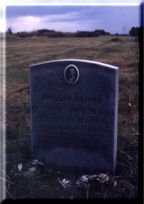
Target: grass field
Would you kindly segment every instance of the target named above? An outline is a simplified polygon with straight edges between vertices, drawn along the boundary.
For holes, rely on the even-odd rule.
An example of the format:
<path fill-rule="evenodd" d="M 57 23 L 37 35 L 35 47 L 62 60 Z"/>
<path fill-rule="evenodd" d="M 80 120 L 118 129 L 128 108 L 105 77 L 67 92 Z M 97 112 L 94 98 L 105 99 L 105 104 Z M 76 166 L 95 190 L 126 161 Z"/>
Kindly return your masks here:
<path fill-rule="evenodd" d="M 138 90 L 139 78 L 139 49 L 138 42 L 135 38 L 127 36 L 105 36 L 89 38 L 80 38 L 76 37 L 70 38 L 50 38 L 46 37 L 20 38 L 12 36 L 6 39 L 6 85 L 7 91 L 6 106 L 7 120 L 6 143 L 7 171 L 7 198 L 68 198 L 72 199 L 77 198 L 135 198 L 138 194 L 138 164 L 139 124 L 138 106 L 139 88 Z M 115 176 L 100 177 L 103 175 L 92 177 L 87 180 L 83 177 L 83 182 L 76 183 L 79 178 L 75 175 L 68 175 L 37 163 L 32 162 L 31 153 L 31 137 L 30 104 L 29 81 L 29 65 L 45 61 L 57 59 L 66 59 L 68 58 L 85 59 L 94 60 L 114 65 L 120 67 L 119 96 L 119 117 L 118 140 L 118 147 L 117 170 Z M 63 186 L 64 178 L 67 179 L 69 185 Z"/>

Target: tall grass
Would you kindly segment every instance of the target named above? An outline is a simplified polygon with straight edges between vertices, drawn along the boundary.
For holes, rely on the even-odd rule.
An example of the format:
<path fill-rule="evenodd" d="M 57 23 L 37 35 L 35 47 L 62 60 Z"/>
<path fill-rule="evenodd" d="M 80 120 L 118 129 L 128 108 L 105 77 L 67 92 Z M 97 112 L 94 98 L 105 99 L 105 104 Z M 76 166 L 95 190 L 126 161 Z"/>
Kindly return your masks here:
<path fill-rule="evenodd" d="M 40 37 L 20 39 L 19 38 L 7 39 L 6 62 L 7 96 L 6 100 L 7 122 L 6 140 L 7 174 L 8 178 L 7 185 L 7 198 L 68 198 L 70 199 L 79 198 L 134 198 L 138 196 L 138 154 L 139 132 L 138 95 L 139 97 L 138 85 L 139 75 L 138 71 L 139 55 L 138 42 L 126 36 L 119 37 L 119 40 L 111 40 L 115 37 L 108 36 L 87 38 L 54 38 Z M 49 60 L 58 59 L 65 59 L 67 58 L 76 58 L 89 59 L 111 64 L 118 66 L 120 69 L 119 107 L 118 149 L 117 171 L 115 176 L 109 176 L 107 181 L 102 183 L 98 176 L 87 181 L 89 182 L 84 182 L 80 185 L 76 185 L 79 178 L 77 175 L 68 175 L 59 170 L 44 166 L 41 164 L 34 164 L 31 160 L 31 127 L 30 112 L 29 81 L 29 65 Z M 69 188 L 64 188 L 61 184 L 64 178 L 68 179 L 71 184 Z"/>

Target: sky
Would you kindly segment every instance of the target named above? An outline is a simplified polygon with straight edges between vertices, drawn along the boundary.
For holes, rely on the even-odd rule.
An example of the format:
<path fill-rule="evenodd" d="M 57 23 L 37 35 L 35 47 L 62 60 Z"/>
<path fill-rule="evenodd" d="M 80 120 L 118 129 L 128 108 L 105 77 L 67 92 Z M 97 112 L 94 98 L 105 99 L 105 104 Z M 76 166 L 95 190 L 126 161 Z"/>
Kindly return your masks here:
<path fill-rule="evenodd" d="M 21 0 L 0 0 L 0 31 L 6 31 L 8 27 L 12 28 L 13 32 L 26 31 L 31 31 L 44 28 L 67 32 L 75 32 L 79 30 L 88 30 L 103 29 L 111 33 L 119 33 L 128 32 L 132 26 L 139 26 L 140 22 L 140 4 L 144 0 Z"/>
<path fill-rule="evenodd" d="M 6 6 L 6 24 L 7 28 L 11 27 L 13 32 L 26 31 L 31 31 L 45 28 L 54 30 L 58 31 L 69 32 L 74 32 L 78 31 L 85 30 L 93 31 L 97 29 L 103 29 L 108 32 L 113 33 L 128 33 L 132 26 L 139 26 L 140 22 L 140 6 Z"/>

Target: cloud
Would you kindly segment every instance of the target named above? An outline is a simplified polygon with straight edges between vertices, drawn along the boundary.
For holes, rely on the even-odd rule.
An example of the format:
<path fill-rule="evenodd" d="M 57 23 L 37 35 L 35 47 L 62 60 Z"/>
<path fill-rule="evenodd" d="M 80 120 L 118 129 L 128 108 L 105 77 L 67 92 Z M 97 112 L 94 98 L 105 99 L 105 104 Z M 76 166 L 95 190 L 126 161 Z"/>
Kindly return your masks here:
<path fill-rule="evenodd" d="M 77 13 L 78 12 L 74 12 L 70 14 L 72 15 L 66 14 L 51 15 L 39 16 L 24 16 L 12 18 L 7 22 L 7 27 L 12 27 L 13 32 L 24 31 L 30 31 L 45 28 L 54 30 L 59 31 L 70 32 L 74 32 L 78 30 L 84 30 L 85 28 L 89 30 L 89 23 L 85 23 L 85 27 L 84 29 L 82 22 L 81 24 L 81 20 L 76 19 Z"/>
<path fill-rule="evenodd" d="M 118 7 L 111 6 L 113 7 L 91 6 L 51 6 L 40 7 L 38 6 L 20 7 L 7 7 L 7 27 L 12 27 L 13 32 L 24 31 L 30 31 L 44 28 L 57 30 L 58 31 L 67 31 L 74 32 L 78 30 L 88 30 L 103 29 L 109 32 L 114 33 L 119 32 L 117 33 L 122 33 L 123 26 L 126 26 L 127 31 L 133 26 L 139 26 L 139 7 L 123 7 Z"/>
<path fill-rule="evenodd" d="M 32 16 L 23 16 L 19 17 L 10 19 L 11 20 L 7 22 L 7 28 L 10 27 L 12 28 L 13 32 L 24 31 L 30 31 L 34 29 L 34 28 L 37 29 L 41 26 L 41 18 Z"/>
<path fill-rule="evenodd" d="M 84 6 L 7 6 L 6 9 L 7 18 L 19 16 L 23 15 L 24 16 L 30 15 L 37 16 L 51 15 L 58 14 L 63 14 L 67 13 L 71 14 L 71 12 L 79 12 L 85 8 Z"/>

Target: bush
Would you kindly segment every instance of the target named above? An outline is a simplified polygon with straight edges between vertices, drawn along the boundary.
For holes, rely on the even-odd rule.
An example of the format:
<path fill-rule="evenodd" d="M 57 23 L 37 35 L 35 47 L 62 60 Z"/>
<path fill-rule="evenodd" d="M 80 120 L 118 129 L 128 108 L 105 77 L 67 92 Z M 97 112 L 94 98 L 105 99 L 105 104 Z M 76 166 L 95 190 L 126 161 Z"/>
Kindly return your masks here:
<path fill-rule="evenodd" d="M 140 32 L 140 28 L 138 27 L 132 27 L 130 31 L 129 30 L 129 35 L 132 36 L 138 36 L 139 38 Z"/>

